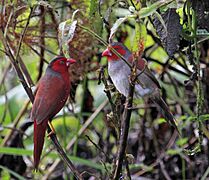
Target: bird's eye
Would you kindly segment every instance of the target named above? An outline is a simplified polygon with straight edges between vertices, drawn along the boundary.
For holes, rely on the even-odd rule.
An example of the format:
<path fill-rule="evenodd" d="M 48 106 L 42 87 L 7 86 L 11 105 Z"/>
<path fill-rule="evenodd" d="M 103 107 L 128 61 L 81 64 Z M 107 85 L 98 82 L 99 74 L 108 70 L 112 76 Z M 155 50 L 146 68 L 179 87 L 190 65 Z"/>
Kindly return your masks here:
<path fill-rule="evenodd" d="M 61 64 L 65 64 L 65 62 L 63 61 L 58 62 Z"/>

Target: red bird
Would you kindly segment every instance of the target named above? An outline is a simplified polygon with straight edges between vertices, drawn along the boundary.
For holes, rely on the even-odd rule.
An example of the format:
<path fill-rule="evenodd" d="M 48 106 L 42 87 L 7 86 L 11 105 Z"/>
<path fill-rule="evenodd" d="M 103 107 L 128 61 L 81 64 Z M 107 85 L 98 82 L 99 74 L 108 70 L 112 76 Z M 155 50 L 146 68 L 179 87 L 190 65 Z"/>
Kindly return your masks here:
<path fill-rule="evenodd" d="M 71 85 L 69 77 L 68 69 L 71 64 L 77 62 L 73 59 L 67 59 L 61 56 L 57 56 L 49 64 L 46 70 L 45 74 L 40 80 L 31 113 L 31 118 L 34 122 L 34 165 L 35 169 L 38 169 L 40 158 L 42 152 L 47 125 L 52 119 L 64 106 L 69 94 L 70 90 L 70 85 Z"/>
<path fill-rule="evenodd" d="M 146 97 L 148 96 L 155 103 L 160 107 L 163 114 L 166 120 L 178 131 L 178 129 L 176 125 L 175 120 L 167 105 L 161 97 L 160 92 L 160 86 L 157 80 L 147 67 L 145 67 L 145 60 L 141 59 L 139 59 L 137 67 L 137 74 L 138 74 L 145 68 L 144 72 L 140 75 L 138 77 L 138 82 L 135 86 L 135 90 L 134 95 L 135 98 Z M 127 97 L 129 92 L 129 77 L 131 73 L 131 70 L 129 66 L 121 59 L 108 48 L 102 53 L 102 56 L 106 56 L 108 59 L 108 72 L 117 90 L 122 94 Z M 111 44 L 112 49 L 113 48 L 127 60 L 127 62 L 131 63 L 133 59 L 133 56 L 129 49 L 121 43 L 117 42 L 115 42 Z"/>

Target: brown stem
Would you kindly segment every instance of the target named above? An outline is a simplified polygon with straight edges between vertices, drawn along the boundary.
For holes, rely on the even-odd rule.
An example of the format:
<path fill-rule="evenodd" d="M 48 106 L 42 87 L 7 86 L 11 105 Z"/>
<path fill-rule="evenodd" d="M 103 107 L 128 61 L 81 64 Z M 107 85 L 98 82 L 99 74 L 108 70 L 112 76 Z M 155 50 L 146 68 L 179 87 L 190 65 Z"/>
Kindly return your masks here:
<path fill-rule="evenodd" d="M 129 85 L 129 94 L 126 100 L 126 104 L 125 109 L 123 115 L 122 126 L 121 130 L 121 134 L 119 144 L 119 149 L 117 155 L 116 167 L 114 171 L 114 175 L 113 179 L 116 180 L 120 179 L 120 174 L 122 170 L 122 166 L 125 154 L 127 142 L 129 128 L 131 115 L 132 111 L 132 106 L 134 91 L 135 83 L 131 81 Z"/>
<path fill-rule="evenodd" d="M 25 113 L 29 104 L 30 101 L 28 99 L 22 108 L 17 115 L 14 121 L 13 122 L 13 126 L 11 127 L 16 128 L 17 126 L 17 125 L 19 122 L 21 118 Z M 15 131 L 12 131 L 6 135 L 2 143 L 1 144 L 2 147 L 7 146 L 7 142 L 9 141 L 12 136 L 14 132 Z"/>
<path fill-rule="evenodd" d="M 94 112 L 86 121 L 79 131 L 78 131 L 77 135 L 73 137 L 73 138 L 69 143 L 66 148 L 67 151 L 69 151 L 77 140 L 84 132 L 87 128 L 93 121 L 105 106 L 107 105 L 108 101 L 109 100 L 107 100 L 103 102 Z M 61 162 L 60 159 L 57 159 L 49 169 L 48 171 L 43 178 L 43 180 L 45 180 L 49 179 L 50 175 L 56 170 L 57 166 L 59 166 Z"/>
<path fill-rule="evenodd" d="M 40 43 L 42 46 L 40 48 L 40 60 L 39 69 L 39 73 L 37 79 L 37 81 L 41 78 L 43 71 L 44 60 L 43 60 L 44 58 L 45 50 L 44 46 L 45 48 L 45 38 L 40 37 L 42 38 L 40 38 Z M 45 35 L 45 8 L 42 6 L 40 6 L 41 14 L 42 15 L 41 18 L 40 33 L 40 35 Z"/>
<path fill-rule="evenodd" d="M 41 56 L 41 54 L 34 48 L 33 47 L 33 46 L 26 42 L 25 43 L 33 52 L 39 56 Z M 42 58 L 45 63 L 49 64 L 49 63 L 44 57 Z"/>
<path fill-rule="evenodd" d="M 21 69 L 23 72 L 26 78 L 27 82 L 28 83 L 30 87 L 34 86 L 33 80 L 32 79 L 23 61 L 21 57 L 19 55 L 19 62 Z"/>
<path fill-rule="evenodd" d="M 33 7 L 31 7 L 30 10 L 30 14 L 29 15 L 25 26 L 21 36 L 20 39 L 17 50 L 15 58 L 15 61 L 17 61 L 20 51 L 23 39 L 26 33 L 28 26 L 30 22 L 31 16 L 33 12 Z"/>
<path fill-rule="evenodd" d="M 100 79 L 102 81 L 105 87 L 104 93 L 105 92 L 108 99 L 110 103 L 112 112 L 114 113 L 115 109 L 114 111 L 115 107 L 115 104 L 113 103 L 111 94 L 109 88 L 109 86 L 105 77 L 104 71 L 104 67 L 101 67 L 99 71 L 99 80 L 98 84 L 100 84 Z"/>
<path fill-rule="evenodd" d="M 56 135 L 54 133 L 50 135 L 50 137 L 53 143 L 56 148 L 57 151 L 63 160 L 70 169 L 75 177 L 79 180 L 82 180 L 83 179 L 82 176 L 77 170 L 73 164 L 69 159 L 67 155 L 60 144 L 58 140 Z M 51 132 L 51 130 L 48 125 L 48 132 Z"/>
<path fill-rule="evenodd" d="M 7 53 L 12 64 L 15 69 L 19 79 L 23 86 L 23 87 L 25 90 L 31 101 L 32 102 L 34 101 L 34 97 L 32 91 L 28 86 L 24 76 L 12 52 L 11 53 L 11 49 L 6 39 L 5 39 L 3 30 L 1 31 L 0 32 L 0 39 L 1 39 L 4 46 L 5 50 Z"/>

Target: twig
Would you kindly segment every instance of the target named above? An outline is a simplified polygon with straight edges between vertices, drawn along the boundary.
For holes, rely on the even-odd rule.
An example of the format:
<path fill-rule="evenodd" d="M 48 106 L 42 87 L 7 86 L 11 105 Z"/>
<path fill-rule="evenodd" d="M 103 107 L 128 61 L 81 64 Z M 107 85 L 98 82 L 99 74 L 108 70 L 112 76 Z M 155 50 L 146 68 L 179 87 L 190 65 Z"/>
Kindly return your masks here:
<path fill-rule="evenodd" d="M 166 154 L 166 150 L 170 148 L 171 148 L 171 147 L 175 142 L 176 139 L 178 135 L 177 131 L 173 131 L 175 132 L 172 134 L 172 136 L 169 141 L 167 145 L 166 144 L 166 148 L 163 150 L 164 151 L 160 153 L 157 159 L 153 163 L 148 166 L 152 168 L 153 168 L 157 166 L 160 162 L 160 161 Z M 138 176 L 137 177 L 142 175 L 148 171 L 149 170 L 144 169 L 142 170 L 141 170 L 135 173 L 134 176 Z"/>
<path fill-rule="evenodd" d="M 35 45 L 35 46 L 44 48 L 45 50 L 46 51 L 55 56 L 58 56 L 59 54 L 52 51 L 53 50 L 48 49 L 44 46 L 43 45 L 38 43 L 39 42 L 32 42 L 31 44 Z"/>
<path fill-rule="evenodd" d="M 31 7 L 30 9 L 30 13 L 28 17 L 27 21 L 22 34 L 20 38 L 20 39 L 17 50 L 15 58 L 15 61 L 18 62 L 18 60 L 17 60 L 19 55 L 22 43 L 24 37 L 27 30 L 28 26 L 30 22 L 31 16 L 33 12 L 33 8 L 35 7 Z"/>
<path fill-rule="evenodd" d="M 41 55 L 36 49 L 32 47 L 29 43 L 25 42 L 25 43 L 33 52 L 39 56 L 41 56 Z M 48 64 L 50 63 L 44 58 L 43 57 L 43 61 Z"/>
<path fill-rule="evenodd" d="M 2 128 L 12 130 L 12 132 L 18 132 L 18 134 L 23 135 L 25 135 L 28 139 L 29 137 L 30 136 L 26 134 L 24 130 L 23 132 L 21 129 L 15 127 L 5 126 L 3 124 Z"/>
<path fill-rule="evenodd" d="M 92 141 L 91 138 L 87 135 L 85 135 L 90 142 L 101 152 L 102 152 L 108 161 L 110 161 L 109 157 L 108 157 L 101 147 L 99 146 L 94 142 L 93 143 L 93 139 Z"/>
<path fill-rule="evenodd" d="M 125 163 L 127 174 L 128 180 L 131 180 L 131 175 L 129 167 L 129 163 L 126 155 L 125 159 Z"/>
<path fill-rule="evenodd" d="M 19 63 L 20 67 L 23 72 L 24 75 L 26 79 L 28 84 L 29 84 L 30 87 L 34 86 L 34 84 L 30 75 L 21 57 L 19 56 L 18 55 L 18 60 L 15 61 L 18 63 Z M 16 52 L 16 49 L 12 46 L 11 45 L 10 43 L 12 43 L 11 39 L 10 39 L 7 35 L 6 38 L 8 42 L 9 47 L 12 47 L 13 49 L 14 52 Z"/>
<path fill-rule="evenodd" d="M 111 94 L 108 87 L 109 86 L 105 77 L 104 71 L 104 67 L 101 67 L 99 71 L 99 82 L 101 80 L 103 83 L 105 87 L 104 93 L 105 92 L 108 99 L 110 103 L 112 112 L 114 113 L 115 109 L 115 105 L 112 100 Z M 100 84 L 100 82 L 97 83 Z"/>
<path fill-rule="evenodd" d="M 56 30 L 56 37 L 55 37 L 57 41 L 58 47 L 61 47 L 59 43 L 60 43 L 58 39 L 59 38 L 58 35 L 58 31 L 57 30 L 59 26 L 59 24 L 54 13 L 54 11 L 50 10 L 49 9 L 49 13 L 51 17 L 51 18 Z M 62 52 L 62 48 L 60 48 L 60 53 L 58 54 L 62 55 L 65 53 Z M 63 12 L 63 9 L 62 10 Z"/>
<path fill-rule="evenodd" d="M 12 64 L 15 69 L 19 79 L 23 86 L 23 87 L 25 90 L 31 101 L 32 102 L 34 101 L 34 97 L 32 91 L 28 86 L 23 74 L 16 61 L 15 62 L 15 58 L 12 52 L 8 43 L 7 42 L 7 41 L 4 36 L 3 30 L 1 30 L 0 33 L 0 37 L 4 46 L 5 49 Z"/>
<path fill-rule="evenodd" d="M 6 68 L 5 66 L 5 69 L 3 73 L 2 72 L 2 77 L 0 81 L 0 88 L 3 83 L 5 79 L 7 74 L 9 71 L 11 67 L 11 63 L 10 62 Z"/>
<path fill-rule="evenodd" d="M 50 135 L 50 137 L 53 143 L 57 150 L 57 151 L 60 155 L 63 160 L 71 170 L 74 175 L 78 180 L 82 180 L 83 179 L 82 176 L 77 170 L 73 164 L 69 159 L 65 152 L 64 151 L 57 138 L 55 134 L 51 134 L 53 135 Z M 48 132 L 51 132 L 51 130 L 52 129 L 48 128 Z"/>
<path fill-rule="evenodd" d="M 178 73 L 182 75 L 184 75 L 188 77 L 190 77 L 190 75 L 178 69 L 177 69 L 169 64 L 168 63 L 168 67 L 171 71 L 172 69 L 173 71 Z M 146 57 L 147 60 L 153 62 L 157 62 L 155 63 L 159 64 L 164 67 L 165 65 L 165 64 L 155 59 L 148 57 Z"/>
<path fill-rule="evenodd" d="M 171 180 L 171 179 L 165 168 L 165 165 L 161 159 L 160 162 L 160 167 L 164 176 L 166 180 Z"/>
<path fill-rule="evenodd" d="M 11 127 L 16 128 L 21 118 L 24 114 L 26 111 L 30 101 L 28 99 L 22 108 L 17 115 L 14 121 L 13 122 L 13 126 Z M 10 139 L 13 134 L 14 131 L 12 131 L 6 135 L 2 143 L 1 144 L 2 147 L 7 145 L 7 143 Z"/>
<path fill-rule="evenodd" d="M 98 115 L 105 106 L 107 105 L 108 101 L 109 100 L 105 100 L 94 112 L 87 120 L 82 127 L 81 127 L 76 136 L 74 136 L 68 145 L 67 144 L 66 151 L 69 151 L 77 140 L 84 132 L 87 128 L 93 121 Z M 45 180 L 49 179 L 50 175 L 54 172 L 57 167 L 61 162 L 60 159 L 57 159 L 49 169 L 48 171 L 43 178 L 43 180 Z"/>
<path fill-rule="evenodd" d="M 43 71 L 44 60 L 42 59 L 44 59 L 45 49 L 44 47 L 45 47 L 45 38 L 42 38 L 41 36 L 40 40 L 40 44 L 42 45 L 44 45 L 40 47 L 40 58 L 39 69 L 39 73 L 37 79 L 37 81 L 41 78 Z M 42 6 L 40 6 L 41 14 L 42 14 L 41 18 L 40 33 L 41 35 L 45 35 L 45 8 Z"/>
<path fill-rule="evenodd" d="M 106 20 L 103 16 L 101 12 L 101 0 L 99 0 L 98 11 L 101 18 L 104 24 L 108 27 L 110 26 L 109 22 L 107 21 Z"/>
<path fill-rule="evenodd" d="M 27 82 L 28 83 L 30 87 L 34 86 L 33 80 L 32 79 L 23 61 L 21 57 L 19 57 L 19 63 L 22 70 L 26 78 Z"/>
<path fill-rule="evenodd" d="M 208 167 L 205 172 L 201 178 L 201 180 L 206 180 L 209 174 L 209 167 Z"/>
<path fill-rule="evenodd" d="M 134 8 L 136 9 L 136 7 L 134 3 L 133 4 L 133 0 L 130 0 L 131 3 Z"/>
<path fill-rule="evenodd" d="M 114 175 L 113 179 L 116 180 L 118 180 L 120 177 L 120 175 L 122 168 L 123 161 L 125 153 L 127 142 L 129 128 L 130 122 L 130 120 L 132 109 L 131 110 L 133 99 L 135 83 L 131 80 L 130 84 L 129 85 L 129 94 L 126 100 L 126 104 L 125 109 L 123 115 L 122 126 L 120 139 L 119 144 L 119 149 L 117 155 L 116 167 L 114 171 Z M 134 73 L 133 70 L 132 73 Z"/>

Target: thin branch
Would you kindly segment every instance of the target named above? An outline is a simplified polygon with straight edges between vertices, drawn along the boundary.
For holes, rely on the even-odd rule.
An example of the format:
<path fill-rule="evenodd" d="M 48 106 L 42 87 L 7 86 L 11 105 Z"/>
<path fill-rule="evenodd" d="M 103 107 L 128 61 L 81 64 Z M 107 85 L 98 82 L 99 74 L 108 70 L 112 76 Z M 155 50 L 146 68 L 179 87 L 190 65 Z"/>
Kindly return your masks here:
<path fill-rule="evenodd" d="M 26 42 L 25 44 L 36 54 L 39 56 L 41 56 L 41 54 L 34 48 L 28 43 Z M 48 64 L 50 63 L 44 58 L 43 57 L 43 61 Z"/>
<path fill-rule="evenodd" d="M 108 99 L 110 103 L 112 112 L 114 113 L 115 109 L 115 105 L 112 100 L 111 94 L 109 88 L 109 86 L 105 77 L 104 71 L 104 67 L 101 67 L 99 71 L 99 80 L 98 84 L 100 84 L 100 81 L 102 81 L 105 87 L 104 93 L 105 92 Z"/>
<path fill-rule="evenodd" d="M 37 79 L 37 81 L 41 78 L 43 71 L 44 60 L 43 60 L 44 58 L 45 50 L 44 46 L 45 48 L 45 40 L 42 36 L 40 39 L 40 43 L 42 46 L 40 48 L 40 58 L 39 69 L 39 73 Z M 45 8 L 42 6 L 40 6 L 41 14 L 42 14 L 41 19 L 40 31 L 40 35 L 45 35 Z"/>
<path fill-rule="evenodd" d="M 110 161 L 110 159 L 100 146 L 98 145 L 94 142 L 93 143 L 93 139 L 92 141 L 91 138 L 87 135 L 85 135 L 90 142 L 102 153 L 103 153 L 107 160 Z"/>
<path fill-rule="evenodd" d="M 190 77 L 190 75 L 178 69 L 177 69 L 169 64 L 167 65 L 168 69 L 173 70 L 173 71 L 185 76 Z M 155 59 L 148 57 L 146 57 L 147 60 L 153 62 L 155 62 L 159 64 L 164 67 L 165 65 L 165 64 Z"/>
<path fill-rule="evenodd" d="M 168 173 L 165 168 L 165 165 L 161 159 L 160 163 L 160 167 L 164 176 L 166 180 L 171 180 L 171 179 Z"/>
<path fill-rule="evenodd" d="M 0 87 L 1 87 L 5 79 L 7 74 L 9 71 L 11 67 L 11 63 L 10 62 L 6 68 L 5 66 L 5 69 L 1 76 L 2 76 L 1 80 L 0 81 Z"/>
<path fill-rule="evenodd" d="M 30 75 L 26 67 L 26 66 L 23 61 L 21 57 L 19 56 L 18 55 L 18 60 L 15 61 L 18 62 L 23 73 L 26 79 L 28 84 L 29 84 L 30 87 L 34 86 L 34 84 Z M 6 39 L 8 42 L 9 47 L 13 48 L 13 51 L 16 52 L 16 51 L 15 47 L 12 46 L 12 42 L 10 38 L 7 36 L 6 35 Z"/>
<path fill-rule="evenodd" d="M 131 175 L 129 167 L 129 163 L 127 157 L 125 157 L 125 163 L 126 169 L 128 180 L 131 180 Z"/>
<path fill-rule="evenodd" d="M 13 126 L 11 127 L 16 128 L 20 120 L 27 110 L 27 108 L 29 104 L 30 101 L 28 99 L 21 109 L 17 115 L 14 121 L 13 122 Z M 7 134 L 4 138 L 2 143 L 1 144 L 2 148 L 4 146 L 7 146 L 7 142 L 9 141 L 12 136 L 14 132 L 15 131 L 11 131 L 11 132 Z"/>
<path fill-rule="evenodd" d="M 108 21 L 106 21 L 106 20 L 103 16 L 101 12 L 101 3 L 102 5 L 101 1 L 103 0 L 99 0 L 98 11 L 101 18 L 103 22 L 108 28 L 109 31 L 109 27 L 110 25 Z"/>
<path fill-rule="evenodd" d="M 132 110 L 132 106 L 134 91 L 135 84 L 132 80 L 132 77 L 129 86 L 129 93 L 127 98 L 126 99 L 126 104 L 125 109 L 123 115 L 122 126 L 120 139 L 119 144 L 119 149 L 117 155 L 116 167 L 114 171 L 114 175 L 113 179 L 116 180 L 120 179 L 120 174 L 122 170 L 123 159 L 124 159 L 126 149 L 128 134 L 129 129 L 130 121 Z M 132 70 L 132 76 L 134 72 Z M 134 78 L 135 80 L 135 77 Z"/>
<path fill-rule="evenodd" d="M 157 166 L 160 162 L 161 159 L 163 159 L 163 157 L 167 155 L 166 153 L 167 149 L 170 149 L 173 145 L 174 144 L 176 139 L 178 136 L 177 130 L 176 132 L 175 130 L 171 137 L 167 145 L 166 144 L 166 148 L 161 152 L 156 160 L 152 164 L 148 165 L 149 167 L 153 168 Z M 141 170 L 135 173 L 135 174 L 133 175 L 137 177 L 142 175 L 148 171 L 148 169 L 144 169 L 142 170 Z"/>
<path fill-rule="evenodd" d="M 82 180 L 83 179 L 82 176 L 77 170 L 73 164 L 69 159 L 67 155 L 64 151 L 58 140 L 56 135 L 53 133 L 54 134 L 50 135 L 50 137 L 53 143 L 56 148 L 57 151 L 63 160 L 71 170 L 73 174 L 78 180 Z M 51 130 L 48 126 L 48 131 L 50 134 Z"/>
<path fill-rule="evenodd" d="M 19 55 L 19 62 L 21 69 L 23 72 L 26 78 L 27 82 L 28 83 L 30 87 L 34 86 L 33 80 L 32 79 L 27 69 L 25 64 L 24 64 L 23 60 Z"/>
<path fill-rule="evenodd" d="M 15 69 L 19 79 L 23 86 L 23 87 L 28 95 L 32 103 L 34 100 L 34 98 L 31 88 L 29 87 L 28 86 L 24 76 L 20 68 L 19 67 L 18 63 L 16 61 L 14 56 L 6 39 L 5 39 L 3 30 L 1 30 L 0 33 L 0 37 L 4 46 L 5 49 L 12 64 Z"/>
<path fill-rule="evenodd" d="M 131 3 L 134 8 L 136 9 L 136 7 L 134 3 L 133 4 L 133 0 L 130 0 Z"/>
<path fill-rule="evenodd" d="M 18 60 L 17 60 L 19 55 L 22 43 L 23 40 L 26 32 L 29 24 L 30 22 L 31 16 L 33 12 L 33 9 L 35 8 L 31 7 L 30 9 L 30 13 L 28 17 L 27 21 L 22 34 L 20 38 L 20 39 L 17 50 L 15 58 L 16 63 Z"/>
<path fill-rule="evenodd" d="M 44 48 L 45 50 L 46 51 L 53 55 L 57 56 L 60 55 L 56 53 L 49 49 L 48 49 L 44 46 L 38 42 L 34 42 L 30 43 L 38 47 Z"/>
<path fill-rule="evenodd" d="M 77 134 L 78 135 L 75 135 L 67 146 L 66 149 L 66 151 L 69 151 L 77 140 L 84 132 L 93 121 L 98 115 L 107 104 L 108 102 L 108 100 L 105 100 L 104 102 L 100 104 L 100 105 L 94 112 L 86 121 L 83 125 L 79 130 Z M 49 179 L 50 175 L 54 172 L 57 167 L 61 163 L 60 159 L 57 159 L 52 165 L 49 169 L 48 171 L 43 178 L 43 180 L 45 180 Z"/>

